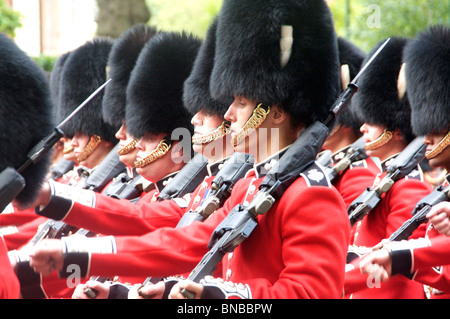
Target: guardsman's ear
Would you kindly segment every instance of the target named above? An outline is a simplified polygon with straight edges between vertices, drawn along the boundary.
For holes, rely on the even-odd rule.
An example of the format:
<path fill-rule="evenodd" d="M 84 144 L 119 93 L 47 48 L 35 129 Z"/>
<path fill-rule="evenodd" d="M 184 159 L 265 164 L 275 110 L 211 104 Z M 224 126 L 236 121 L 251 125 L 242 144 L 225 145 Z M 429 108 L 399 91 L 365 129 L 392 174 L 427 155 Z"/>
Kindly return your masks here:
<path fill-rule="evenodd" d="M 288 116 L 286 110 L 281 107 L 277 106 L 279 105 L 274 105 L 271 110 L 272 116 L 272 117 L 274 124 L 278 125 L 285 121 Z"/>

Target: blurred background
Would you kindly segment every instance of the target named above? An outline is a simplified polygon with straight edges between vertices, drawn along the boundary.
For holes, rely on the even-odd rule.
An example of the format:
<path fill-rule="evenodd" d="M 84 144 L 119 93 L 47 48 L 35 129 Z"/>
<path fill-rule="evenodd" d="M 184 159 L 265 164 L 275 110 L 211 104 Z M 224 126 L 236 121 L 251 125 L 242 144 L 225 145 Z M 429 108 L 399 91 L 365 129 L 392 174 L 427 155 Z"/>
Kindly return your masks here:
<path fill-rule="evenodd" d="M 221 6 L 223 0 L 56 0 L 0 0 L 0 31 L 9 35 L 19 46 L 39 63 L 46 71 L 51 71 L 54 62 L 59 55 L 74 49 L 97 36 L 117 38 L 126 30 L 135 24 L 145 23 L 156 26 L 161 29 L 173 31 L 184 30 L 195 34 L 203 38 L 209 25 Z M 413 37 L 429 25 L 438 24 L 450 25 L 450 0 L 327 0 L 333 14 L 338 35 L 348 39 L 367 52 L 378 42 L 389 36 Z"/>

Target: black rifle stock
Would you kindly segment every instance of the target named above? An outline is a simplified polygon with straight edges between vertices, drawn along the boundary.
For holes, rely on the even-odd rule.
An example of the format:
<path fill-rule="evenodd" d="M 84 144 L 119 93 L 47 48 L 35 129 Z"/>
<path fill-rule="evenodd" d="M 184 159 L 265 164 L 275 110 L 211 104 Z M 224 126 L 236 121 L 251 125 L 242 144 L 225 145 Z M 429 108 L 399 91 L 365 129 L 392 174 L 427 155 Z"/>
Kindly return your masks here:
<path fill-rule="evenodd" d="M 197 153 L 180 171 L 167 186 L 165 186 L 158 196 L 158 201 L 161 201 L 176 198 L 182 197 L 186 194 L 193 192 L 197 186 L 201 183 L 208 174 L 207 166 L 209 161 L 201 154 Z"/>
<path fill-rule="evenodd" d="M 381 199 L 382 194 L 388 192 L 396 182 L 406 176 L 425 158 L 426 146 L 423 142 L 425 138 L 421 137 L 417 137 L 401 152 L 387 168 L 385 177 L 374 187 L 369 187 L 357 198 L 351 204 L 348 209 L 349 219 L 352 226 L 357 222 L 361 220 L 377 206 Z"/>
<path fill-rule="evenodd" d="M 413 217 L 408 220 L 389 237 L 389 241 L 396 241 L 407 240 L 416 229 L 422 224 L 427 222 L 426 216 L 433 206 L 441 202 L 450 200 L 450 186 L 444 187 L 440 186 L 431 193 L 418 202 L 412 213 Z"/>
<path fill-rule="evenodd" d="M 103 190 L 110 181 L 126 170 L 126 165 L 120 161 L 119 153 L 118 155 L 119 144 L 117 144 L 102 161 L 98 166 L 89 176 L 86 180 L 83 186 L 83 189 L 91 190 L 95 192 L 99 192 Z"/>
<path fill-rule="evenodd" d="M 198 207 L 194 211 L 190 211 L 184 214 L 177 226 L 178 227 L 186 226 L 195 221 L 203 221 L 209 217 L 213 212 L 217 210 L 230 195 L 233 187 L 237 181 L 244 177 L 247 172 L 253 167 L 254 162 L 254 158 L 251 154 L 235 153 L 224 163 L 224 166 L 217 174 L 212 182 L 210 191 L 206 196 Z"/>

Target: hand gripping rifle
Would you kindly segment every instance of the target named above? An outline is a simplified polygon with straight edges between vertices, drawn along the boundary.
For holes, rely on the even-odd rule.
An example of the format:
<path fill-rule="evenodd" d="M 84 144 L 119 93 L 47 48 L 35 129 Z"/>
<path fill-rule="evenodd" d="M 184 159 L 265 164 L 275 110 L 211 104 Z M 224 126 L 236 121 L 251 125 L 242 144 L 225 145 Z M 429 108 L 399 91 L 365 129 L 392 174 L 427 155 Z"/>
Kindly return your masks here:
<path fill-rule="evenodd" d="M 296 180 L 302 172 L 315 162 L 316 157 L 324 143 L 336 118 L 348 104 L 358 89 L 356 83 L 358 79 L 388 42 L 389 38 L 373 56 L 332 106 L 329 116 L 324 123 L 316 122 L 302 132 L 299 137 L 286 152 L 264 178 L 254 199 L 246 206 L 242 204 L 237 205 L 217 227 L 212 234 L 208 246 L 209 250 L 187 278 L 197 283 L 206 276 L 212 274 L 224 255 L 231 252 L 250 235 L 257 225 L 257 216 L 267 213 L 277 199 L 281 198 L 285 190 Z M 195 295 L 184 288 L 181 293 L 191 300 Z"/>
<path fill-rule="evenodd" d="M 184 214 L 177 225 L 176 228 L 187 226 L 196 221 L 204 221 L 215 211 L 222 206 L 224 201 L 231 195 L 231 191 L 236 182 L 245 176 L 245 175 L 253 166 L 254 162 L 254 158 L 251 154 L 235 153 L 224 163 L 224 165 L 217 174 L 212 182 L 212 186 L 210 191 L 203 200 L 201 204 L 193 212 L 192 210 Z M 144 281 L 143 286 L 144 286 L 150 283 L 156 284 L 162 278 L 149 277 Z M 145 298 L 145 295 L 140 295 Z"/>
<path fill-rule="evenodd" d="M 64 134 L 61 129 L 65 124 L 69 121 L 87 104 L 97 95 L 102 91 L 111 80 L 109 80 L 100 87 L 79 106 L 60 124 L 55 128 L 53 132 L 34 147 L 31 150 L 28 155 L 28 159 L 16 170 L 12 168 L 5 169 L 0 175 L 0 213 L 3 209 L 18 196 L 25 186 L 25 180 L 21 175 L 31 164 L 35 164 L 42 160 L 60 139 Z"/>
<path fill-rule="evenodd" d="M 408 220 L 389 237 L 389 241 L 399 241 L 408 239 L 415 230 L 422 224 L 427 222 L 426 216 L 433 206 L 441 202 L 450 200 L 450 186 L 444 187 L 445 186 L 440 186 L 427 196 L 420 200 L 415 207 L 412 213 L 413 217 Z"/>
<path fill-rule="evenodd" d="M 365 216 L 377 206 L 381 199 L 382 194 L 388 192 L 396 182 L 406 176 L 425 158 L 426 146 L 423 142 L 424 138 L 422 137 L 417 137 L 401 152 L 387 168 L 385 177 L 374 187 L 369 187 L 359 196 L 351 204 L 348 209 L 349 219 L 352 226 L 358 221 L 362 220 Z"/>

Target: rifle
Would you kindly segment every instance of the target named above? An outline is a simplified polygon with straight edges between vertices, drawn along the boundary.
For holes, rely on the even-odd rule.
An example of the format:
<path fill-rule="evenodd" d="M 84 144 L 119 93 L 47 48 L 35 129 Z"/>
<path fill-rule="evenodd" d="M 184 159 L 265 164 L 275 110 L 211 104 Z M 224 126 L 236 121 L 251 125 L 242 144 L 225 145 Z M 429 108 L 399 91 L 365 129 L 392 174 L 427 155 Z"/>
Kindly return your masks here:
<path fill-rule="evenodd" d="M 363 137 L 362 137 L 356 141 L 348 148 L 346 153 L 344 157 L 339 162 L 335 164 L 331 167 L 326 167 L 329 180 L 332 181 L 342 172 L 346 170 L 353 163 L 367 158 L 367 155 L 365 151 L 365 142 Z"/>
<path fill-rule="evenodd" d="M 257 225 L 257 216 L 267 213 L 271 208 L 277 199 L 281 198 L 285 190 L 296 180 L 304 170 L 312 165 L 329 134 L 330 130 L 336 118 L 348 104 L 358 89 L 356 82 L 363 73 L 390 40 L 388 39 L 372 57 L 348 86 L 333 105 L 327 118 L 324 123 L 317 121 L 303 131 L 297 139 L 264 178 L 254 199 L 246 206 L 242 204 L 237 205 L 217 227 L 214 231 L 208 244 L 209 251 L 191 273 L 188 278 L 196 283 L 213 272 L 226 253 L 233 252 L 236 247 L 252 234 Z M 195 295 L 184 288 L 181 292 L 186 298 L 193 299 Z"/>
<path fill-rule="evenodd" d="M 11 173 L 12 168 L 7 168 L 5 174 L 1 174 L 0 179 L 0 212 L 19 195 L 25 186 L 25 181 L 21 175 L 31 164 L 35 164 L 42 160 L 54 146 L 64 135 L 63 131 L 60 129 L 71 119 L 100 92 L 104 89 L 111 80 L 109 80 L 100 87 L 93 93 L 62 122 L 54 129 L 52 133 L 30 150 L 27 160 L 16 170 L 16 173 Z M 11 183 L 14 187 L 8 187 Z"/>
<path fill-rule="evenodd" d="M 198 153 L 180 170 L 180 171 L 166 187 L 162 190 L 158 196 L 158 201 L 161 201 L 170 199 L 183 197 L 185 195 L 194 191 L 197 187 L 204 179 L 208 174 L 208 168 L 207 170 L 208 160 L 202 155 Z"/>
<path fill-rule="evenodd" d="M 247 172 L 253 167 L 254 162 L 254 158 L 251 154 L 238 153 L 234 153 L 225 163 L 212 182 L 211 191 L 207 193 L 201 204 L 193 211 L 186 212 L 177 225 L 176 228 L 187 226 L 196 221 L 200 221 L 201 222 L 205 220 L 220 207 L 222 206 L 224 201 L 230 196 L 233 187 L 237 181 L 244 177 Z M 148 277 L 144 282 L 142 286 L 152 283 L 154 284 L 162 279 L 160 278 Z"/>
<path fill-rule="evenodd" d="M 63 176 L 68 172 L 74 168 L 75 164 L 75 162 L 74 162 L 63 158 L 59 161 L 52 167 L 51 172 L 51 179 L 55 181 L 62 177 Z"/>
<path fill-rule="evenodd" d="M 380 181 L 376 187 L 369 187 L 357 198 L 351 204 L 348 209 L 349 219 L 352 226 L 358 221 L 362 220 L 365 216 L 377 206 L 381 199 L 382 194 L 388 192 L 395 183 L 407 175 L 425 158 L 426 146 L 423 142 L 424 138 L 422 137 L 417 137 L 401 152 L 387 168 L 385 177 Z"/>
<path fill-rule="evenodd" d="M 117 144 L 102 161 L 98 166 L 89 176 L 86 180 L 82 188 L 96 192 L 102 191 L 110 181 L 126 170 L 125 164 L 120 161 L 118 152 L 119 144 Z"/>
<path fill-rule="evenodd" d="M 427 222 L 426 216 L 433 206 L 441 202 L 450 200 L 450 186 L 444 187 L 440 186 L 427 196 L 420 200 L 416 205 L 412 213 L 413 217 L 408 220 L 389 237 L 389 241 L 399 241 L 408 239 L 415 230 L 422 224 Z"/>
<path fill-rule="evenodd" d="M 183 215 L 176 228 L 186 226 L 196 221 L 203 221 L 209 217 L 212 213 L 222 206 L 224 201 L 230 196 L 232 189 L 237 181 L 244 177 L 247 172 L 253 167 L 254 162 L 254 158 L 251 154 L 235 153 L 224 164 L 221 170 L 217 174 L 211 184 L 211 190 L 202 201 L 200 205 L 193 211 L 191 210 Z"/>

